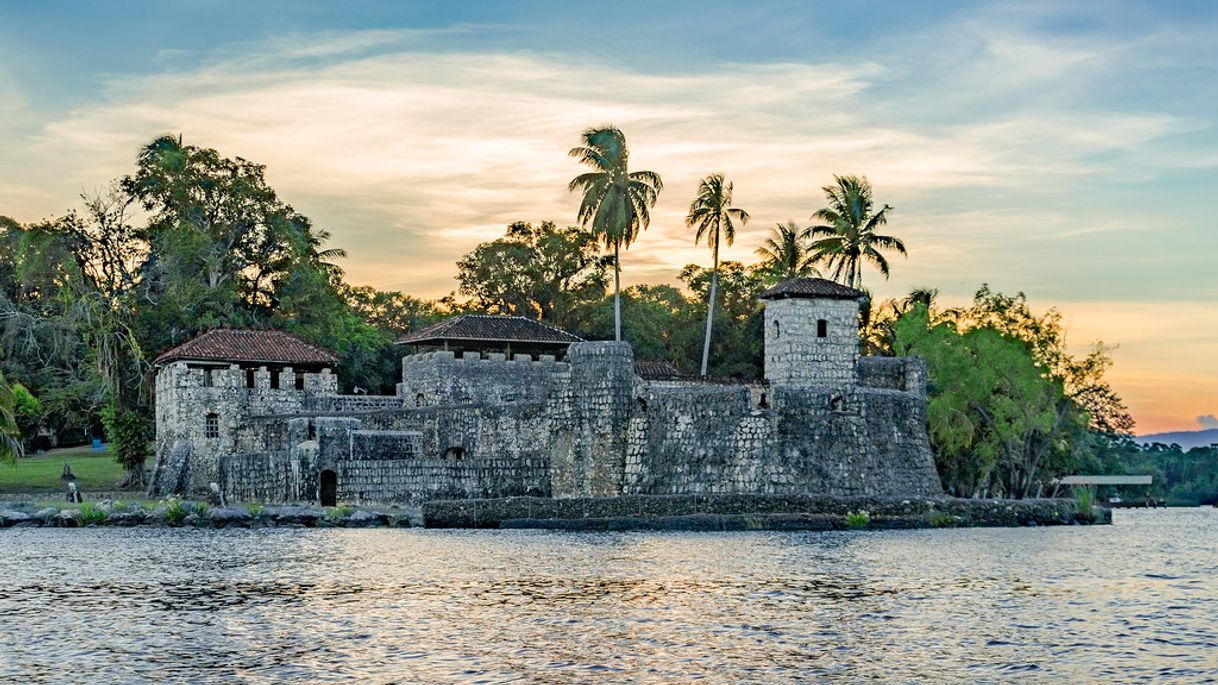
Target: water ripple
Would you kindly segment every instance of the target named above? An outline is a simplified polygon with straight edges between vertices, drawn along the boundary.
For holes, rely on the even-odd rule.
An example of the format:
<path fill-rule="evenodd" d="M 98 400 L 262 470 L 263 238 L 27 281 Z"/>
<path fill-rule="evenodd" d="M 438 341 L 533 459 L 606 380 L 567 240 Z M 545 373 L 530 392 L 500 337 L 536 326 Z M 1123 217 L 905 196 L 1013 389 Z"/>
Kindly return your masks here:
<path fill-rule="evenodd" d="M 0 682 L 482 683 L 795 682 L 833 678 L 895 682 L 1197 682 L 1218 679 L 1218 578 L 1215 553 L 1218 513 L 1212 510 L 1118 511 L 1115 526 L 1094 528 L 802 533 L 564 533 L 537 531 L 18 529 L 0 532 Z"/>

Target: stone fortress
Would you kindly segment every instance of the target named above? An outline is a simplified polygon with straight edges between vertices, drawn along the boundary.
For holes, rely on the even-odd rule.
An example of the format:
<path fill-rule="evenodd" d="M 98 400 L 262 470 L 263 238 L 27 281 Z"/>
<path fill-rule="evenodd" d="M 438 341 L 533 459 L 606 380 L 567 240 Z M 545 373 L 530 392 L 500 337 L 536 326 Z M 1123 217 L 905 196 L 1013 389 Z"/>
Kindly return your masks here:
<path fill-rule="evenodd" d="M 686 378 L 664 363 L 636 363 L 629 343 L 587 342 L 557 329 L 524 318 L 464 315 L 415 332 L 400 341 L 421 351 L 403 357 L 401 379 L 394 396 L 339 395 L 332 354 L 279 331 L 214 330 L 163 354 L 156 362 L 156 461 L 150 490 L 154 495 L 203 493 L 216 482 L 231 501 L 348 503 L 385 502 L 416 504 L 431 500 L 521 496 L 562 497 L 744 493 L 898 497 L 942 496 L 926 432 L 926 369 L 918 358 L 859 357 L 858 291 L 821 279 L 795 279 L 765 291 L 765 380 L 735 384 Z"/>

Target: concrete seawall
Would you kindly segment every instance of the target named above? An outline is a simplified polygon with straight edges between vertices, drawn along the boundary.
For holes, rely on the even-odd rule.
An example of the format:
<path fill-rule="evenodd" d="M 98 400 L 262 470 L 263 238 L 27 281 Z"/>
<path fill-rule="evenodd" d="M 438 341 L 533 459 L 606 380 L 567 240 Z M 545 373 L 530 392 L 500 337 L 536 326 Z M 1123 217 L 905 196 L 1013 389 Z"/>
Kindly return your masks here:
<path fill-rule="evenodd" d="M 432 528 L 539 528 L 581 530 L 669 529 L 674 530 L 828 530 L 849 528 L 846 517 L 849 513 L 868 512 L 866 528 L 1005 527 L 1111 523 L 1111 509 L 1096 508 L 1090 516 L 1078 514 L 1073 499 L 985 500 L 946 498 L 837 497 L 810 495 L 682 495 L 660 496 L 639 495 L 597 498 L 567 498 L 559 499 L 524 497 L 488 499 L 426 501 L 422 510 L 424 526 Z"/>

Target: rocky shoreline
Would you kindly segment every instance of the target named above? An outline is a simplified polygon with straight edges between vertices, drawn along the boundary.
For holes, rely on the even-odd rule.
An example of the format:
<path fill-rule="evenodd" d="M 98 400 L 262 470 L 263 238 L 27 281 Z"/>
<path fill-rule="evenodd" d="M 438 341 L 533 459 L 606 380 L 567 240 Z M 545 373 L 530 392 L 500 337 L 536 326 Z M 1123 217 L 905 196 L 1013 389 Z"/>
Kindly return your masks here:
<path fill-rule="evenodd" d="M 52 506 L 34 501 L 0 502 L 0 528 L 50 527 L 71 528 L 87 527 L 280 528 L 372 528 L 399 527 L 506 529 L 737 531 L 746 530 L 865 530 L 967 527 L 1003 527 L 1111 524 L 1112 511 L 1103 507 L 1080 512 L 1074 499 L 990 500 L 922 498 L 836 497 L 808 495 L 704 495 L 650 496 L 641 495 L 598 498 L 543 498 L 529 497 L 430 501 L 421 510 L 392 507 L 319 507 L 311 505 L 259 505 L 217 506 L 174 498 L 151 502 L 102 501 Z"/>
<path fill-rule="evenodd" d="M 630 496 L 556 499 L 525 497 L 492 499 L 431 501 L 423 504 L 423 524 L 429 528 L 533 528 L 575 530 L 819 530 L 975 527 L 1004 527 L 1111 524 L 1111 509 L 1097 507 L 1081 512 L 1073 499 L 986 500 L 943 497 L 929 498 L 843 497 L 811 495 L 714 495 Z"/>
<path fill-rule="evenodd" d="M 0 528 L 49 527 L 71 528 L 90 527 L 133 527 L 138 526 L 204 528 L 344 528 L 407 527 L 420 524 L 416 513 L 408 510 L 383 510 L 348 507 L 324 508 L 305 505 L 264 506 L 256 505 L 213 507 L 199 502 L 172 500 L 149 506 L 139 503 L 117 504 L 104 501 L 61 507 L 42 506 L 32 502 L 0 503 Z"/>

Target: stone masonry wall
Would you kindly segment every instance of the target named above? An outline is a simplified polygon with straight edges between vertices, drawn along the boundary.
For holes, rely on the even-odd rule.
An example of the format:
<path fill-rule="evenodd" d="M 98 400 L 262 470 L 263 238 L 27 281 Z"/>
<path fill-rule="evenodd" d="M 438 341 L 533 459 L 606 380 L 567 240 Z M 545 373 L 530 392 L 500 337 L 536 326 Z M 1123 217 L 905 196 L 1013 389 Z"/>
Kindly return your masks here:
<path fill-rule="evenodd" d="M 791 298 L 768 300 L 764 309 L 765 331 L 764 372 L 766 379 L 772 383 L 804 386 L 847 387 L 855 383 L 855 368 L 859 350 L 858 327 L 858 304 L 855 300 L 820 298 Z M 826 321 L 826 337 L 818 337 L 818 320 Z"/>
<path fill-rule="evenodd" d="M 393 501 L 416 503 L 435 498 L 535 496 L 580 497 L 626 494 L 809 493 L 843 496 L 936 496 L 941 494 L 925 430 L 926 365 L 919 359 L 859 360 L 856 372 L 852 352 L 824 356 L 825 365 L 790 373 L 816 381 L 742 385 L 642 381 L 634 374 L 632 350 L 626 342 L 573 344 L 567 362 L 457 359 L 441 352 L 406 361 L 398 396 L 338 396 L 316 391 L 334 387 L 332 374 L 319 374 L 313 391 L 246 389 L 244 370 L 213 374 L 212 387 L 204 387 L 202 369 L 169 366 L 158 375 L 158 465 L 153 479 L 164 473 L 162 495 L 188 482 L 192 491 L 205 491 L 207 482 L 219 481 L 231 500 L 272 501 L 317 500 L 320 472 L 330 469 L 336 473 L 340 502 Z M 210 411 L 220 416 L 219 438 L 205 438 L 203 416 Z M 851 363 L 850 382 L 841 382 L 835 365 Z M 178 454 L 168 467 L 162 468 L 163 454 Z M 415 390 L 424 394 L 423 406 L 413 406 Z"/>
<path fill-rule="evenodd" d="M 647 388 L 630 427 L 623 492 L 629 494 L 750 493 L 817 493 L 845 496 L 942 495 L 925 431 L 924 401 L 912 393 L 878 389 L 835 390 L 781 386 L 772 389 L 771 408 L 755 408 L 745 388 L 707 386 L 700 389 Z"/>
<path fill-rule="evenodd" d="M 928 372 L 925 360 L 919 357 L 891 357 L 870 356 L 859 358 L 856 369 L 859 386 L 900 390 L 925 396 L 927 388 Z"/>
<path fill-rule="evenodd" d="M 271 373 L 264 367 L 254 370 L 254 388 L 247 387 L 247 371 L 237 365 L 204 367 L 183 362 L 174 362 L 160 369 L 156 377 L 156 460 L 151 477 L 150 493 L 159 494 L 181 490 L 189 492 L 206 492 L 210 482 L 220 482 L 220 456 L 248 451 L 248 444 L 243 442 L 251 416 L 266 414 L 292 414 L 301 412 L 307 398 L 337 393 L 337 378 L 327 370 L 320 373 L 303 373 L 305 389 L 295 390 L 296 374 L 289 368 L 279 373 L 279 388 L 271 388 Z M 176 446 L 179 454 L 189 454 L 189 464 L 172 464 L 170 458 Z M 207 434 L 208 415 L 215 415 L 217 431 L 214 437 Z"/>
<path fill-rule="evenodd" d="M 504 404 L 545 401 L 550 394 L 553 385 L 569 373 L 569 364 L 554 361 L 554 356 L 542 355 L 536 361 L 529 355 L 516 354 L 510 362 L 503 353 L 491 353 L 485 360 L 476 352 L 467 352 L 458 358 L 449 350 L 405 356 L 402 361 L 402 383 L 397 387 L 404 406 L 411 407 L 477 403 Z"/>

